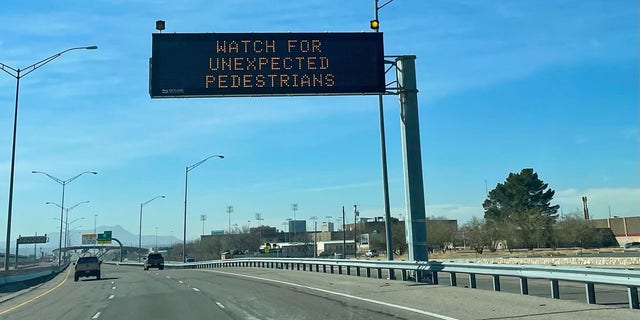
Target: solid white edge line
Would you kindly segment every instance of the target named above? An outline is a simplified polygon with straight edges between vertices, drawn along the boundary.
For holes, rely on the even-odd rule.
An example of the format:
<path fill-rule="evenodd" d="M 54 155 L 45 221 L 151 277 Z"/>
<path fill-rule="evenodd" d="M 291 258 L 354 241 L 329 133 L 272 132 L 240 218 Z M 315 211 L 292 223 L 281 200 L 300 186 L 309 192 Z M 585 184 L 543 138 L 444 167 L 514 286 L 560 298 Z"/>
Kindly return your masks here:
<path fill-rule="evenodd" d="M 91 318 L 94 319 L 98 319 L 101 313 L 99 312 L 98 312 Z"/>
<path fill-rule="evenodd" d="M 361 297 L 351 295 L 319 288 L 312 287 L 288 282 L 278 280 L 263 278 L 247 275 L 211 270 L 197 270 L 200 271 L 224 274 L 234 276 L 242 277 L 264 281 L 272 282 L 321 292 L 335 295 L 376 304 L 425 315 L 445 320 L 459 320 L 459 319 L 426 311 L 385 302 Z"/>
<path fill-rule="evenodd" d="M 225 306 L 221 303 L 216 301 L 215 303 L 222 309 L 225 309 Z"/>

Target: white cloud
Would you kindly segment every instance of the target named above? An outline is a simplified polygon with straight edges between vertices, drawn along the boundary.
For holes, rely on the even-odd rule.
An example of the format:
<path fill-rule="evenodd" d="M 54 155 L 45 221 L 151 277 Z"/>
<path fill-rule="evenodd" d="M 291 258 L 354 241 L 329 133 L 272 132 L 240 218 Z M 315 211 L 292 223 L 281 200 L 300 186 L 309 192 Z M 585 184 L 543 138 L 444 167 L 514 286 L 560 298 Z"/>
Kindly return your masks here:
<path fill-rule="evenodd" d="M 590 218 L 604 218 L 609 216 L 609 205 L 611 209 L 611 215 L 626 216 L 636 216 L 640 215 L 640 188 L 590 188 L 585 190 L 573 189 L 557 190 L 553 202 L 551 203 L 560 205 L 564 214 L 571 212 L 577 212 L 582 213 L 583 204 L 581 198 L 583 196 L 587 196 Z"/>

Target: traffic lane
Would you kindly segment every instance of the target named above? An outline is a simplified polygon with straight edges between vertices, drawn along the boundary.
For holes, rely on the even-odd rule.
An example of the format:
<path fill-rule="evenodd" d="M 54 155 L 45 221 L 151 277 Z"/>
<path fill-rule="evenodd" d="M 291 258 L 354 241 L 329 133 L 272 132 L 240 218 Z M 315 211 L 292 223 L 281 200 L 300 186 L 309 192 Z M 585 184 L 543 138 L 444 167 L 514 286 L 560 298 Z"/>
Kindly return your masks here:
<path fill-rule="evenodd" d="M 106 306 L 108 296 L 112 290 L 112 282 L 118 281 L 118 276 L 105 270 L 102 281 L 94 278 L 82 278 L 77 282 L 73 282 L 73 266 L 70 266 L 67 270 L 40 287 L 3 303 L 0 307 L 0 319 L 91 319 L 95 313 Z"/>
<path fill-rule="evenodd" d="M 101 312 L 99 319 L 154 319 L 232 319 L 223 308 L 221 308 L 207 296 L 202 294 L 198 288 L 187 283 L 171 277 L 164 271 L 159 271 L 152 269 L 145 272 L 142 267 L 112 266 L 123 276 L 120 285 L 111 301 Z"/>
<path fill-rule="evenodd" d="M 167 270 L 166 274 L 176 281 L 180 281 L 198 288 L 201 294 L 237 319 L 307 319 L 311 320 L 342 319 L 449 319 L 435 315 L 431 315 L 427 312 L 418 312 L 407 310 L 412 308 L 398 308 L 388 304 L 384 305 L 351 297 L 335 295 L 325 291 L 312 290 L 302 286 L 293 286 L 284 283 L 268 282 L 220 273 L 201 272 L 194 270 Z"/>
<path fill-rule="evenodd" d="M 0 319 L 63 319 L 67 320 L 82 319 L 184 319 L 196 318 L 231 319 L 225 312 L 191 287 L 179 283 L 169 279 L 159 272 L 145 271 L 141 268 L 130 268 L 102 264 L 102 279 L 82 278 L 77 282 L 73 282 L 73 268 L 69 268 L 64 275 L 47 284 L 51 287 L 44 291 L 31 292 L 2 304 L 0 308 Z"/>
<path fill-rule="evenodd" d="M 394 281 L 333 274 L 319 274 L 315 272 L 295 271 L 255 268 L 222 268 L 210 270 L 206 269 L 186 270 L 182 272 L 221 273 L 232 273 L 242 277 L 261 277 L 266 279 L 257 281 L 275 280 L 296 283 L 329 290 L 339 293 L 344 293 L 401 306 L 411 307 L 441 315 L 462 319 L 503 319 L 512 318 L 545 319 L 628 319 L 637 318 L 640 314 L 635 310 L 598 305 L 591 305 L 581 302 L 570 301 L 483 290 L 474 290 L 457 287 L 419 284 L 412 282 Z"/>
<path fill-rule="evenodd" d="M 608 305 L 613 307 L 628 308 L 628 300 L 626 287 L 595 284 L 596 303 L 602 305 Z M 584 284 L 566 281 L 559 281 L 559 287 L 560 299 L 586 303 L 586 293 Z M 540 279 L 528 279 L 528 283 L 529 295 L 534 296 L 549 298 L 551 297 L 551 289 L 550 280 Z M 516 294 L 520 294 L 520 282 L 519 278 L 511 277 L 500 277 L 500 283 L 501 291 Z M 493 282 L 491 276 L 481 275 L 476 275 L 476 283 L 477 289 L 493 291 Z M 457 286 L 468 288 L 470 284 L 467 274 L 457 274 L 456 280 Z M 445 273 L 439 273 L 439 284 L 447 286 L 451 284 L 449 275 Z"/>

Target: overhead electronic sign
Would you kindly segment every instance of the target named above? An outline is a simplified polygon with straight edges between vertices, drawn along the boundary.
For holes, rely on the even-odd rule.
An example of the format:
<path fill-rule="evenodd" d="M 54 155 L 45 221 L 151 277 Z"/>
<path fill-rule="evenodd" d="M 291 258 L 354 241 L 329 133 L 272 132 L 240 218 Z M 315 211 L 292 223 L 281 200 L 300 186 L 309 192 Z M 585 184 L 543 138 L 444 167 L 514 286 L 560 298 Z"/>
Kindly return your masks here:
<path fill-rule="evenodd" d="M 152 38 L 152 56 L 150 60 L 150 94 L 152 98 L 241 96 L 300 95 L 380 94 L 385 92 L 385 81 L 383 39 L 382 33 L 363 33 L 153 33 Z"/>

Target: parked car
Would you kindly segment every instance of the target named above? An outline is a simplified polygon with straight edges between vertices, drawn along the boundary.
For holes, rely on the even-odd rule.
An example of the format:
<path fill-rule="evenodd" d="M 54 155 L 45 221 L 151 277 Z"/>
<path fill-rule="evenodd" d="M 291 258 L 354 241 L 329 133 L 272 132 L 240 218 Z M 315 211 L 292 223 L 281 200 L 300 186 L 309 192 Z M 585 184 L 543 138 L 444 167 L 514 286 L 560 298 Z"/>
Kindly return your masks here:
<path fill-rule="evenodd" d="M 624 244 L 620 247 L 625 249 L 632 248 L 640 248 L 640 242 L 629 242 Z"/>
<path fill-rule="evenodd" d="M 144 262 L 144 269 L 145 271 L 149 269 L 150 268 L 158 268 L 159 270 L 163 270 L 164 268 L 164 260 L 163 256 L 159 253 L 149 253 Z"/>
<path fill-rule="evenodd" d="M 103 261 L 99 261 L 97 257 L 93 256 L 88 256 L 84 257 L 81 257 L 74 263 L 75 267 L 74 277 L 74 281 L 78 281 L 79 277 L 86 277 L 95 276 L 99 280 L 101 279 L 101 275 L 100 266 Z"/>
<path fill-rule="evenodd" d="M 375 250 L 368 250 L 365 254 L 366 257 L 378 257 L 379 255 L 379 253 Z"/>

